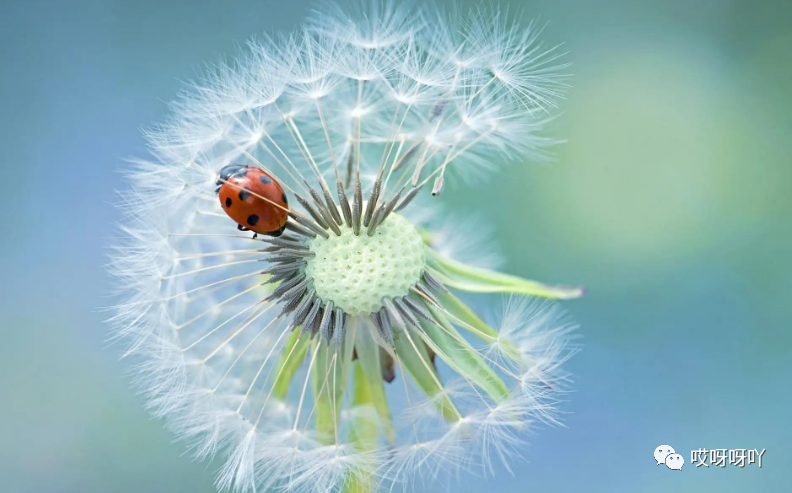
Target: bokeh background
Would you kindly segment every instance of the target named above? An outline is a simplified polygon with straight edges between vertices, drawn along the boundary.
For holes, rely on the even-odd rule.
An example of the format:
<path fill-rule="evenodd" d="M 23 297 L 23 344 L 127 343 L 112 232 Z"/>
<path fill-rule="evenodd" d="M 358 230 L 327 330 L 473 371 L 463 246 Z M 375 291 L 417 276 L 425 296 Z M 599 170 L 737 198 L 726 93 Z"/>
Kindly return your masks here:
<path fill-rule="evenodd" d="M 555 163 L 507 169 L 490 181 L 488 200 L 471 203 L 465 190 L 449 191 L 448 200 L 461 207 L 477 208 L 492 220 L 510 272 L 551 282 L 586 284 L 588 296 L 566 305 L 580 324 L 584 350 L 567 365 L 577 380 L 565 406 L 567 428 L 545 428 L 534 436 L 513 476 L 501 470 L 496 478 L 472 477 L 432 488 L 461 492 L 524 492 L 787 491 L 792 480 L 792 329 L 792 3 L 779 0 L 562 0 L 512 1 L 510 7 L 523 7 L 524 17 L 549 21 L 544 39 L 570 49 L 574 85 L 554 132 L 569 141 L 557 149 Z M 141 399 L 130 391 L 118 347 L 109 345 L 100 307 L 112 302 L 103 260 L 119 214 L 112 208 L 124 158 L 145 154 L 139 128 L 164 117 L 165 105 L 205 62 L 232 55 L 251 34 L 295 27 L 311 8 L 307 0 L 138 0 L 0 1 L 0 276 L 0 492 L 210 493 L 217 464 L 193 463 L 161 424 L 145 415 Z M 699 448 L 766 448 L 762 466 L 697 469 L 690 465 L 690 451 Z M 660 444 L 672 445 L 687 461 L 681 473 L 655 466 L 651 452 Z"/>

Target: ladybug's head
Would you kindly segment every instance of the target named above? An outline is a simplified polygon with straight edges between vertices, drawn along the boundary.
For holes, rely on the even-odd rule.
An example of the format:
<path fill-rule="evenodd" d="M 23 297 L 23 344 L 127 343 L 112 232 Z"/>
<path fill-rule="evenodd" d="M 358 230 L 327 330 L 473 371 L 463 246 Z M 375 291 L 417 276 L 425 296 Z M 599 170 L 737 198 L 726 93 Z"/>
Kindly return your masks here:
<path fill-rule="evenodd" d="M 221 169 L 219 173 L 219 177 L 216 183 L 218 187 L 223 185 L 230 177 L 235 176 L 244 176 L 246 173 L 245 168 L 246 170 L 246 166 L 237 164 L 230 164 L 225 166 Z"/>

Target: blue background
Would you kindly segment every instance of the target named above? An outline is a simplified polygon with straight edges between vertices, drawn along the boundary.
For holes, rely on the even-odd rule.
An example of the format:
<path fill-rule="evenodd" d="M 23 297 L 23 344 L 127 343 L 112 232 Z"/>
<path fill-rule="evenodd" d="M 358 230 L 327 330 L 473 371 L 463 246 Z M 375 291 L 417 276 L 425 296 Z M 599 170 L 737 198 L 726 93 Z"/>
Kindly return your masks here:
<path fill-rule="evenodd" d="M 483 211 L 493 223 L 510 272 L 550 282 L 586 284 L 588 296 L 566 305 L 580 324 L 584 350 L 566 366 L 575 376 L 574 390 L 564 405 L 566 428 L 547 428 L 535 434 L 513 476 L 501 470 L 495 478 L 465 477 L 447 488 L 461 492 L 520 492 L 789 491 L 792 451 L 791 394 L 792 186 L 792 8 L 788 2 L 737 0 L 650 0 L 548 0 L 521 3 L 525 17 L 550 21 L 544 38 L 551 43 L 564 42 L 576 76 L 554 133 L 569 140 L 556 150 L 556 163 L 506 169 L 487 184 L 487 199 L 459 188 L 446 195 L 454 204 Z M 0 492 L 211 492 L 217 464 L 193 463 L 160 423 L 149 418 L 130 389 L 118 347 L 107 345 L 107 329 L 97 308 L 112 303 L 103 260 L 119 214 L 111 207 L 122 182 L 123 159 L 146 153 L 139 128 L 165 117 L 165 104 L 204 62 L 235 54 L 238 45 L 257 32 L 293 29 L 309 11 L 307 1 L 3 1 L 0 5 L 0 163 L 4 183 L 0 203 Z M 762 467 L 696 469 L 690 465 L 690 450 L 700 448 L 766 448 Z M 687 461 L 681 473 L 654 464 L 653 451 L 660 444 L 672 445 Z"/>

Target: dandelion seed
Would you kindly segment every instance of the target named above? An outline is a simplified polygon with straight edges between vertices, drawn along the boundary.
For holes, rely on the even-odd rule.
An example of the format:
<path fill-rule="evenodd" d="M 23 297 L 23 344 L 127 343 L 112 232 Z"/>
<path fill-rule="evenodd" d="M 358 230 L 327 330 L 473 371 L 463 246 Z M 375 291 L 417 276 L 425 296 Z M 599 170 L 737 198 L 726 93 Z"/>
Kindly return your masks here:
<path fill-rule="evenodd" d="M 502 13 L 476 10 L 453 26 L 440 15 L 405 10 L 387 2 L 373 2 L 355 19 L 336 7 L 317 12 L 304 29 L 292 37 L 252 42 L 235 64 L 214 66 L 174 104 L 171 119 L 146 133 L 154 158 L 133 163 L 122 208 L 126 215 L 123 241 L 113 252 L 112 269 L 128 298 L 112 318 L 118 337 L 130 341 L 129 354 L 138 358 L 138 384 L 148 393 L 150 406 L 202 460 L 221 453 L 225 461 L 216 483 L 221 490 L 250 491 L 271 488 L 289 491 L 377 491 L 430 479 L 479 464 L 489 472 L 491 461 L 506 462 L 519 452 L 520 435 L 536 418 L 557 423 L 554 396 L 566 382 L 560 366 L 572 353 L 566 344 L 569 326 L 554 307 L 524 301 L 535 297 L 564 300 L 582 295 L 581 289 L 550 286 L 486 269 L 499 258 L 476 244 L 492 240 L 489 228 L 470 220 L 435 228 L 441 193 L 456 178 L 468 179 L 504 160 L 536 158 L 553 140 L 541 136 L 548 114 L 565 87 L 554 50 L 539 45 L 535 26 L 510 26 Z M 457 292 L 510 295 L 499 331 L 457 297 Z M 261 185 L 244 186 L 255 177 Z"/>

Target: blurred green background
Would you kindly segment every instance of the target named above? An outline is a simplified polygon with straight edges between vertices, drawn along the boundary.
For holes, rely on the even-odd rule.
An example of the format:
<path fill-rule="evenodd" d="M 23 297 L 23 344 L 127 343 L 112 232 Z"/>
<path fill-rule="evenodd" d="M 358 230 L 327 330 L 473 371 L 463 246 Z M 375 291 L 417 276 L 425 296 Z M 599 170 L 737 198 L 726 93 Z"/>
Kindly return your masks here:
<path fill-rule="evenodd" d="M 686 1 L 558 0 L 514 2 L 527 17 L 550 21 L 544 38 L 571 51 L 573 87 L 554 132 L 569 141 L 556 150 L 556 163 L 507 169 L 491 181 L 489 201 L 471 203 L 461 188 L 447 195 L 454 204 L 482 211 L 492 219 L 510 272 L 551 282 L 587 285 L 587 297 L 566 305 L 582 327 L 584 350 L 566 366 L 575 374 L 574 390 L 565 406 L 567 427 L 538 431 L 512 476 L 502 470 L 496 478 L 467 477 L 447 488 L 458 492 L 522 492 L 789 491 L 792 432 L 792 334 L 790 327 L 792 288 L 792 3 L 779 1 L 719 0 Z M 139 127 L 164 118 L 165 104 L 204 62 L 231 55 L 251 34 L 296 26 L 312 6 L 308 1 L 3 0 L 0 4 L 0 165 L 4 177 L 0 237 L 0 492 L 128 492 L 211 493 L 216 465 L 194 463 L 160 423 L 150 419 L 129 387 L 126 366 L 118 361 L 119 347 L 109 346 L 99 307 L 112 303 L 102 257 L 119 215 L 111 206 L 121 183 L 122 159 L 145 154 Z M 690 451 L 699 448 L 766 448 L 762 466 L 697 469 L 690 465 Z M 659 444 L 671 444 L 687 461 L 681 473 L 656 466 L 651 454 Z"/>

